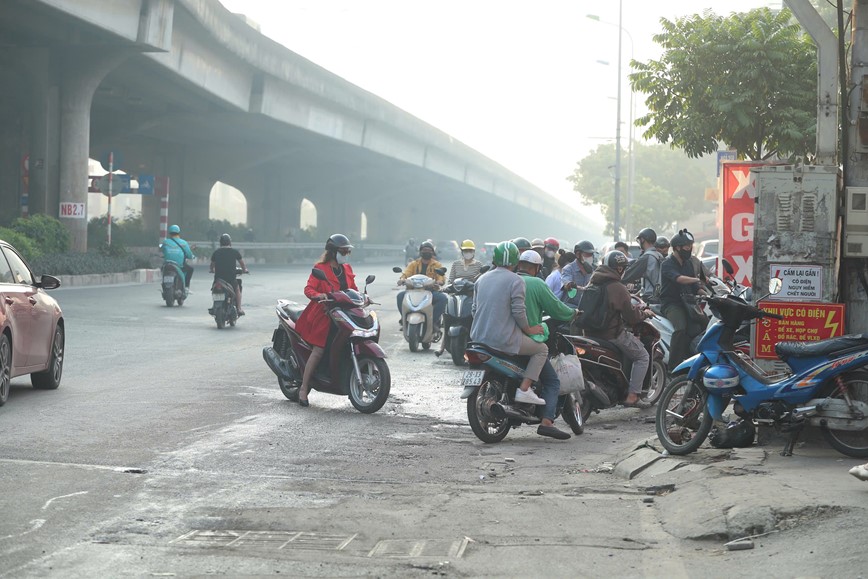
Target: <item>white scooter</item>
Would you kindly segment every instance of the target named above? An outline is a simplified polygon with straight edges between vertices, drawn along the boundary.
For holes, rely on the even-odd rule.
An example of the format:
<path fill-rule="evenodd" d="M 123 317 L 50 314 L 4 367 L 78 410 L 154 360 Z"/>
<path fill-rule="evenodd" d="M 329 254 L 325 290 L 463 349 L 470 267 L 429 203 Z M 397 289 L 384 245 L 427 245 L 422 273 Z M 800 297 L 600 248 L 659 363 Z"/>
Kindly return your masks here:
<path fill-rule="evenodd" d="M 417 352 L 420 343 L 425 350 L 430 349 L 431 343 L 439 341 L 441 337 L 439 324 L 435 324 L 433 313 L 433 293 L 436 282 L 433 278 L 421 274 L 417 274 L 402 280 L 406 288 L 402 304 L 403 320 L 402 318 L 403 335 L 409 346 L 411 352 Z M 446 273 L 446 268 L 439 268 L 434 271 L 442 276 Z M 399 267 L 394 267 L 393 272 L 402 274 L 403 270 Z M 435 332 L 435 325 L 438 326 Z"/>

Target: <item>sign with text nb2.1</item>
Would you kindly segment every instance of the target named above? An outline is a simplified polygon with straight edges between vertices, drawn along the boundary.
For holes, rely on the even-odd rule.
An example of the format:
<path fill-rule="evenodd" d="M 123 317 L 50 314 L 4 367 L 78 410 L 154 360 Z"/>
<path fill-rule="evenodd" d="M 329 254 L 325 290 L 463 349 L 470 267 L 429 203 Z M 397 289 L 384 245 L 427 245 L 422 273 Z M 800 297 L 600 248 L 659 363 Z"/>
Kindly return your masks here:
<path fill-rule="evenodd" d="M 780 293 L 767 297 L 771 300 L 782 301 L 823 301 L 823 266 L 809 265 L 795 265 L 771 264 L 770 269 L 770 278 L 780 278 L 782 282 L 782 289 Z"/>
<path fill-rule="evenodd" d="M 756 324 L 756 358 L 776 359 L 775 344 L 781 341 L 802 341 L 809 342 L 823 340 L 843 335 L 844 331 L 845 305 L 837 303 L 797 302 L 761 302 L 757 305 L 762 310 L 784 316 L 784 320 L 765 318 Z"/>
<path fill-rule="evenodd" d="M 85 203 L 69 202 L 61 202 L 59 206 L 59 217 L 64 218 L 86 218 Z"/>

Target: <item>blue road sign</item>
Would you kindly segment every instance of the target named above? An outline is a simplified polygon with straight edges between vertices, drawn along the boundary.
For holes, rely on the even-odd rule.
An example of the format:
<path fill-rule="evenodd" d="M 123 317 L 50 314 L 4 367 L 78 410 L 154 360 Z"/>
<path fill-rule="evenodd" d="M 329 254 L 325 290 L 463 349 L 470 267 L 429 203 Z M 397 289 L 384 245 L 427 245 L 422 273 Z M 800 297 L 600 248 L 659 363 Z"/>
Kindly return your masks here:
<path fill-rule="evenodd" d="M 124 159 L 121 153 L 117 151 L 113 151 L 113 165 L 114 171 L 120 170 L 123 164 Z M 105 171 L 110 171 L 110 166 L 109 160 L 110 152 L 108 151 L 104 151 L 100 156 L 99 160 L 102 167 Z"/>
<path fill-rule="evenodd" d="M 138 184 L 138 188 L 137 192 L 142 195 L 153 195 L 155 186 L 155 179 L 154 175 L 139 175 L 137 178 Z"/>
<path fill-rule="evenodd" d="M 737 151 L 717 151 L 717 177 L 720 177 L 722 165 L 722 162 L 728 160 L 737 160 Z"/>

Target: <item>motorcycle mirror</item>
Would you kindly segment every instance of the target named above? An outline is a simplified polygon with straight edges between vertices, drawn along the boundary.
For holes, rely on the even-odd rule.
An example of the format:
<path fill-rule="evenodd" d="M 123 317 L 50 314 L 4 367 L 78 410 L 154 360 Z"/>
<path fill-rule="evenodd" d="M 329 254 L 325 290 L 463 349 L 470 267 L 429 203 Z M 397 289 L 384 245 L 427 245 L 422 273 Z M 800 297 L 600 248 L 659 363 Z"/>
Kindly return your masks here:
<path fill-rule="evenodd" d="M 491 269 L 491 266 L 489 265 L 484 265 L 480 270 L 480 275 L 484 273 L 485 273 Z"/>
<path fill-rule="evenodd" d="M 365 282 L 366 285 L 374 282 L 376 278 L 374 277 L 376 276 L 371 274 L 366 277 Z"/>
<path fill-rule="evenodd" d="M 402 273 L 403 271 L 401 268 L 396 266 L 397 267 L 393 267 L 392 270 L 395 273 Z"/>
<path fill-rule="evenodd" d="M 327 278 L 324 272 L 317 268 L 313 268 L 311 274 L 317 279 L 323 281 L 327 281 Z"/>
<path fill-rule="evenodd" d="M 447 271 L 448 270 L 444 267 L 440 267 L 442 268 L 437 268 L 434 270 L 437 274 L 441 275 L 445 275 Z"/>
<path fill-rule="evenodd" d="M 721 262 L 723 266 L 723 268 L 727 274 L 732 275 L 734 274 L 734 268 L 726 258 L 721 258 Z"/>
<path fill-rule="evenodd" d="M 782 289 L 782 280 L 776 277 L 770 279 L 769 284 L 769 294 L 774 295 L 778 294 Z"/>

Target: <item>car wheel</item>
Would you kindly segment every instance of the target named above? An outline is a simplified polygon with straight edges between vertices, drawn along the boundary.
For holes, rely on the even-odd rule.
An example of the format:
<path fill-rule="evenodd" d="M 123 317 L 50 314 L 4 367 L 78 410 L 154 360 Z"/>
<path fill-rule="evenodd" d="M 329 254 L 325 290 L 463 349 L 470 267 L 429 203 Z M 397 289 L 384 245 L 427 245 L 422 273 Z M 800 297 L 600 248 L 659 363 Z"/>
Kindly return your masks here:
<path fill-rule="evenodd" d="M 65 339 L 63 326 L 59 325 L 56 329 L 52 343 L 49 365 L 45 371 L 31 374 L 31 380 L 33 387 L 37 389 L 50 390 L 58 388 L 61 380 L 63 367 Z"/>
<path fill-rule="evenodd" d="M 8 336 L 4 334 L 0 338 L 0 406 L 4 405 L 8 399 L 11 386 L 11 349 Z"/>

